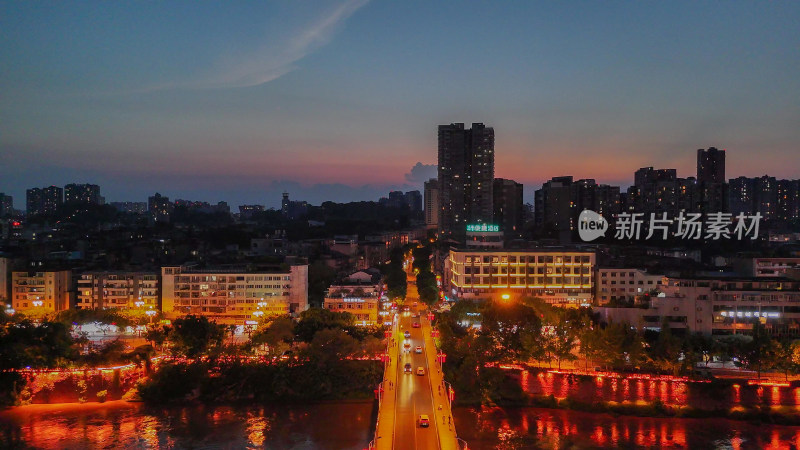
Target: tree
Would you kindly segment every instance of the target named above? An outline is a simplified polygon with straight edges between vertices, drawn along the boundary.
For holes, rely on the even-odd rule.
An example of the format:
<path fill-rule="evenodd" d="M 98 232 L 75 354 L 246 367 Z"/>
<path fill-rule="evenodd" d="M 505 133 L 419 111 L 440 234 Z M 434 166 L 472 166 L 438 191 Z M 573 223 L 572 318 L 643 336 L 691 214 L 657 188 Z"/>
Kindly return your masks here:
<path fill-rule="evenodd" d="M 776 360 L 776 344 L 770 336 L 762 323 L 758 321 L 753 323 L 752 334 L 752 339 L 745 348 L 745 353 L 748 366 L 751 368 L 756 367 L 758 379 L 763 369 L 772 367 Z"/>
<path fill-rule="evenodd" d="M 677 375 L 685 365 L 687 359 L 684 354 L 683 341 L 679 338 L 673 335 L 667 322 L 663 321 L 661 329 L 654 341 L 650 342 L 648 355 L 650 363 L 659 371 L 665 371 Z"/>
<path fill-rule="evenodd" d="M 169 326 L 163 325 L 155 325 L 147 328 L 145 335 L 145 339 L 153 346 L 157 348 L 162 348 L 165 341 L 166 341 L 171 329 Z"/>
<path fill-rule="evenodd" d="M 526 361 L 539 351 L 541 347 L 539 340 L 541 332 L 541 319 L 534 309 L 519 302 L 509 304 L 493 302 L 488 302 L 483 309 L 480 335 L 490 338 L 494 345 L 489 351 L 491 360 L 496 362 L 503 361 Z"/>
<path fill-rule="evenodd" d="M 173 327 L 170 333 L 169 338 L 173 345 L 173 350 L 178 353 L 190 358 L 194 358 L 205 354 L 212 348 L 221 344 L 225 335 L 224 327 L 213 322 L 204 316 L 189 315 L 173 321 Z"/>
<path fill-rule="evenodd" d="M 295 337 L 295 325 L 291 318 L 287 317 L 280 317 L 273 320 L 253 333 L 251 337 L 251 344 L 257 346 L 262 345 L 266 346 L 266 354 L 271 357 L 280 356 L 291 347 L 291 344 Z"/>
<path fill-rule="evenodd" d="M 800 349 L 800 341 L 795 341 L 787 339 L 780 340 L 775 347 L 775 368 L 783 372 L 787 381 L 790 373 L 797 373 L 799 367 L 795 356 Z"/>
<path fill-rule="evenodd" d="M 354 326 L 354 319 L 352 315 L 346 312 L 336 312 L 321 308 L 311 308 L 301 313 L 299 322 L 297 324 L 295 331 L 297 338 L 304 342 L 310 342 L 318 331 L 325 329 L 339 328 L 342 329 L 348 329 Z"/>
<path fill-rule="evenodd" d="M 310 343 L 305 349 L 304 354 L 313 362 L 321 366 L 329 366 L 335 363 L 353 355 L 359 350 L 359 342 L 341 329 L 323 329 L 315 333 Z"/>
<path fill-rule="evenodd" d="M 602 334 L 602 330 L 596 325 L 585 328 L 579 333 L 580 349 L 584 356 L 585 365 L 585 369 L 588 370 L 588 362 L 597 358 L 600 353 Z"/>
<path fill-rule="evenodd" d="M 572 353 L 576 343 L 576 336 L 571 332 L 572 328 L 571 324 L 565 321 L 561 320 L 552 325 L 552 333 L 549 340 L 549 347 L 552 354 L 557 361 L 559 371 L 561 368 L 561 360 L 572 361 L 578 358 Z"/>

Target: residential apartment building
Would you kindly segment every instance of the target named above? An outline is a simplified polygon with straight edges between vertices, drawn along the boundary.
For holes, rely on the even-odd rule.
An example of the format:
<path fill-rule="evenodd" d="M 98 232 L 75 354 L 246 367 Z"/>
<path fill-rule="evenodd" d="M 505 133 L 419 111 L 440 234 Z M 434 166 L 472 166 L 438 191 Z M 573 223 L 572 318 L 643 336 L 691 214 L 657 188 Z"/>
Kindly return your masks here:
<path fill-rule="evenodd" d="M 431 179 L 424 183 L 424 211 L 426 228 L 433 229 L 437 229 L 438 227 L 440 210 L 438 179 Z"/>
<path fill-rule="evenodd" d="M 188 314 L 203 315 L 215 320 L 220 323 L 243 324 L 255 321 L 260 317 L 272 315 L 298 314 L 308 308 L 308 265 L 292 265 L 286 270 L 279 270 L 267 272 L 249 272 L 240 268 L 228 269 L 197 269 L 185 266 L 162 267 L 161 291 L 162 295 L 162 312 L 169 317 L 175 317 Z"/>
<path fill-rule="evenodd" d="M 149 272 L 87 272 L 80 275 L 77 282 L 77 307 L 82 309 L 105 308 L 132 309 L 159 309 L 158 294 L 158 274 Z"/>
<path fill-rule="evenodd" d="M 765 175 L 757 178 L 738 177 L 729 181 L 730 188 L 729 203 L 731 212 L 735 215 L 742 213 L 750 215 L 758 213 L 766 220 L 777 220 L 788 221 L 800 219 L 800 180 L 779 180 L 774 177 Z"/>
<path fill-rule="evenodd" d="M 660 329 L 665 322 L 672 329 L 712 336 L 751 333 L 754 322 L 761 322 L 771 334 L 777 336 L 800 337 L 800 281 L 783 278 L 680 278 L 666 277 L 661 288 L 663 292 L 651 300 L 650 308 L 618 308 L 600 307 L 595 309 L 606 322 L 627 323 L 640 329 Z"/>
<path fill-rule="evenodd" d="M 742 276 L 762 278 L 779 277 L 791 277 L 800 272 L 800 258 L 796 257 L 779 258 L 771 257 L 756 257 L 754 258 L 736 258 L 732 261 L 732 265 Z"/>
<path fill-rule="evenodd" d="M 58 312 L 71 308 L 71 271 L 66 271 L 48 271 L 12 272 L 11 294 L 12 298 L 12 307 L 19 312 Z"/>
<path fill-rule="evenodd" d="M 631 268 L 598 268 L 595 277 L 595 304 L 602 306 L 610 303 L 615 304 L 637 304 L 637 297 L 640 301 L 643 295 L 659 291 L 664 281 L 664 275 L 650 274 L 643 270 Z"/>
<path fill-rule="evenodd" d="M 523 201 L 523 185 L 512 180 L 508 179 L 494 178 L 493 195 L 494 223 L 499 225 L 502 232 L 510 239 L 517 238 L 522 236 L 524 222 Z"/>
<path fill-rule="evenodd" d="M 594 179 L 582 179 L 574 181 L 572 175 L 553 178 L 544 184 L 541 189 L 535 191 L 535 212 L 534 216 L 537 226 L 551 229 L 559 234 L 559 238 L 563 241 L 569 241 L 573 231 L 577 230 L 578 215 L 587 208 L 604 216 L 608 221 L 613 223 L 615 215 L 620 213 L 620 187 L 601 184 L 597 184 Z"/>
<path fill-rule="evenodd" d="M 494 129 L 481 123 L 473 123 L 471 129 L 465 129 L 463 123 L 455 123 L 448 125 L 439 125 L 438 130 L 438 177 L 440 213 L 439 218 L 439 233 L 459 239 L 463 239 L 465 235 L 465 225 L 472 223 L 493 223 L 494 139 Z"/>
<path fill-rule="evenodd" d="M 14 215 L 13 201 L 13 197 L 0 192 L 0 219 Z"/>
<path fill-rule="evenodd" d="M 577 306 L 590 304 L 593 296 L 593 280 L 595 269 L 595 252 L 564 250 L 477 250 L 452 249 L 445 261 L 445 296 L 457 299 L 478 299 L 497 298 L 504 295 L 511 297 L 521 297 L 528 296 L 541 298 L 549 303 L 565 306 Z"/>
<path fill-rule="evenodd" d="M 63 205 L 63 189 L 56 186 L 52 186 L 44 188 L 31 188 L 26 191 L 26 214 L 29 216 L 47 214 L 54 214 Z"/>
<path fill-rule="evenodd" d="M 148 197 L 148 211 L 153 222 L 169 222 L 174 208 L 168 197 L 162 195 L 157 193 L 153 196 Z"/>
<path fill-rule="evenodd" d="M 100 186 L 93 184 L 67 184 L 64 189 L 64 195 L 65 203 L 75 203 L 99 205 L 104 204 L 104 199 L 100 194 Z"/>

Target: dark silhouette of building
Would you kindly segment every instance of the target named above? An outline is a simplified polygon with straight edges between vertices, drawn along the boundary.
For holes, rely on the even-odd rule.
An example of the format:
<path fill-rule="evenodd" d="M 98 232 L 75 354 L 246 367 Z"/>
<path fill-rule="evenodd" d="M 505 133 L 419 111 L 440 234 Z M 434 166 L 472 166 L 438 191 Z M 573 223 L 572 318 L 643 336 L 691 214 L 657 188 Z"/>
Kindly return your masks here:
<path fill-rule="evenodd" d="M 297 220 L 308 214 L 308 203 L 305 201 L 293 201 L 289 199 L 289 193 L 285 191 L 282 195 L 281 211 L 283 215 L 291 220 Z"/>
<path fill-rule="evenodd" d="M 26 191 L 26 211 L 29 216 L 45 214 L 55 214 L 63 204 L 63 189 L 56 186 L 51 186 L 44 188 L 31 188 Z"/>
<path fill-rule="evenodd" d="M 118 212 L 136 214 L 143 214 L 147 213 L 148 207 L 148 202 L 134 202 L 126 201 L 124 202 L 111 202 L 109 205 L 117 210 Z"/>
<path fill-rule="evenodd" d="M 719 150 L 713 146 L 706 150 L 702 149 L 697 149 L 697 181 L 700 183 L 715 183 L 726 184 L 725 171 L 725 163 L 726 155 L 725 150 Z"/>
<path fill-rule="evenodd" d="M 409 191 L 404 194 L 404 201 L 407 206 L 412 214 L 417 215 L 422 212 L 422 194 L 417 190 L 412 190 L 414 191 Z"/>
<path fill-rule="evenodd" d="M 696 198 L 697 212 L 708 213 L 723 212 L 727 212 L 729 207 L 728 194 L 728 188 L 725 177 L 725 163 L 726 155 L 725 150 L 719 150 L 713 146 L 706 150 L 702 149 L 697 149 L 697 194 Z"/>
<path fill-rule="evenodd" d="M 574 181 L 572 176 L 554 177 L 535 192 L 534 217 L 537 227 L 556 232 L 562 242 L 571 240 L 572 233 L 576 228 L 579 214 L 586 208 L 602 215 L 610 222 L 614 222 L 614 216 L 620 212 L 620 188 L 616 186 L 597 184 L 594 179 L 583 179 Z"/>
<path fill-rule="evenodd" d="M 788 221 L 800 219 L 800 180 L 778 180 L 774 177 L 766 175 L 756 178 L 740 177 L 729 180 L 729 204 L 730 212 L 735 216 L 741 213 L 748 215 L 759 214 L 766 220 L 775 220 Z"/>
<path fill-rule="evenodd" d="M 677 191 L 678 181 L 676 169 L 655 169 L 651 167 L 645 167 L 636 171 L 634 175 L 634 185 L 628 189 L 628 202 L 634 206 L 634 212 L 643 213 L 647 216 L 651 213 L 661 214 L 665 212 L 669 215 L 675 215 L 677 211 Z"/>
<path fill-rule="evenodd" d="M 239 208 L 240 220 L 250 220 L 255 216 L 265 211 L 264 205 L 240 205 Z"/>
<path fill-rule="evenodd" d="M 500 230 L 503 231 L 506 238 L 514 238 L 521 237 L 524 224 L 523 195 L 523 185 L 512 180 L 499 178 L 494 179 L 493 193 L 494 223 L 500 226 Z"/>
<path fill-rule="evenodd" d="M 439 193 L 439 188 L 438 179 L 431 179 L 424 183 L 424 207 L 426 227 L 430 229 L 438 229 L 440 212 Z"/>
<path fill-rule="evenodd" d="M 494 215 L 493 203 L 494 159 L 494 129 L 481 123 L 473 123 L 471 129 L 465 129 L 462 122 L 448 125 L 439 125 L 438 130 L 438 172 L 440 208 L 439 227 L 440 233 L 461 240 L 465 237 L 467 223 L 491 223 Z"/>
<path fill-rule="evenodd" d="M 5 193 L 0 193 L 0 218 L 5 217 L 11 216 L 14 212 L 13 207 L 13 200 L 12 196 L 4 194 Z"/>
<path fill-rule="evenodd" d="M 786 221 L 795 221 L 800 220 L 800 180 L 778 180 L 777 191 L 778 211 L 777 213 L 778 219 Z"/>
<path fill-rule="evenodd" d="M 755 196 L 755 179 L 742 176 L 729 180 L 729 210 L 733 215 L 737 215 L 741 213 L 749 215 L 754 214 Z"/>
<path fill-rule="evenodd" d="M 64 189 L 64 199 L 65 203 L 74 203 L 98 205 L 104 204 L 104 200 L 100 193 L 100 186 L 93 184 L 67 184 Z"/>
<path fill-rule="evenodd" d="M 173 211 L 173 206 L 168 197 L 164 196 L 157 192 L 155 195 L 148 198 L 148 211 L 153 222 L 170 222 L 170 217 Z"/>

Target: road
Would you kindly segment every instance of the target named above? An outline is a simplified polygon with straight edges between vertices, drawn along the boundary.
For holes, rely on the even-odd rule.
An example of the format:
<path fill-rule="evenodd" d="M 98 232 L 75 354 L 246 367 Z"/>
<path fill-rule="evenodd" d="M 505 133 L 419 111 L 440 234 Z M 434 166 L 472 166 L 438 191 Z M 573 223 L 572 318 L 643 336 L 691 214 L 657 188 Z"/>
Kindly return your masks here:
<path fill-rule="evenodd" d="M 399 320 L 400 326 L 400 333 L 410 330 L 410 338 L 403 341 L 410 344 L 410 351 L 399 350 L 400 354 L 397 366 L 397 392 L 395 410 L 395 418 L 394 449 L 439 449 L 438 427 L 442 425 L 435 422 L 435 407 L 433 403 L 433 394 L 429 377 L 428 359 L 424 353 L 415 353 L 415 348 L 419 346 L 423 347 L 423 352 L 428 350 L 425 346 L 421 328 L 413 328 L 412 323 L 419 323 L 420 319 L 414 318 L 408 313 L 402 313 Z M 418 418 L 420 414 L 428 415 L 431 422 L 430 427 L 422 428 L 418 426 Z M 412 373 L 404 373 L 404 367 L 407 363 L 411 364 Z M 416 375 L 419 367 L 423 368 L 425 375 Z"/>

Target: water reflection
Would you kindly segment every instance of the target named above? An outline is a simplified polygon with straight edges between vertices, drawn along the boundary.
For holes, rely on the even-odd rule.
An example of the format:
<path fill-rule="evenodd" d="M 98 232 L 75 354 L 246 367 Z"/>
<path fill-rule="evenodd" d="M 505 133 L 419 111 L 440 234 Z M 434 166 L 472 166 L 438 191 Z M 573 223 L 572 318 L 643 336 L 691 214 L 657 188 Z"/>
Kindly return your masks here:
<path fill-rule="evenodd" d="M 0 448 L 29 446 L 40 448 L 220 448 L 350 449 L 364 449 L 371 438 L 375 417 L 373 403 L 328 404 L 276 407 L 203 407 L 156 409 L 123 402 L 112 402 L 104 405 L 44 405 L 0 411 Z M 721 419 L 642 418 L 535 408 L 462 408 L 453 410 L 460 436 L 469 443 L 471 449 L 639 448 L 762 449 L 800 449 L 800 427 L 764 425 Z M 624 380 L 618 384 L 624 390 Z"/>
<path fill-rule="evenodd" d="M 548 449 L 573 448 L 657 448 L 668 449 L 689 448 L 712 449 L 800 449 L 800 427 L 765 425 L 722 419 L 683 419 L 665 418 L 615 417 L 610 415 L 535 408 L 455 408 L 454 413 L 460 437 L 470 443 L 470 448 L 482 449 L 486 448 L 517 449 L 537 448 Z"/>
<path fill-rule="evenodd" d="M 30 407 L 12 409 L 0 412 L 0 448 L 31 446 L 42 448 L 237 448 L 336 449 L 361 449 L 366 447 L 372 437 L 375 410 L 372 403 L 355 403 L 273 407 L 203 407 L 151 409 L 139 404 L 111 402 L 104 405 L 37 405 Z"/>

